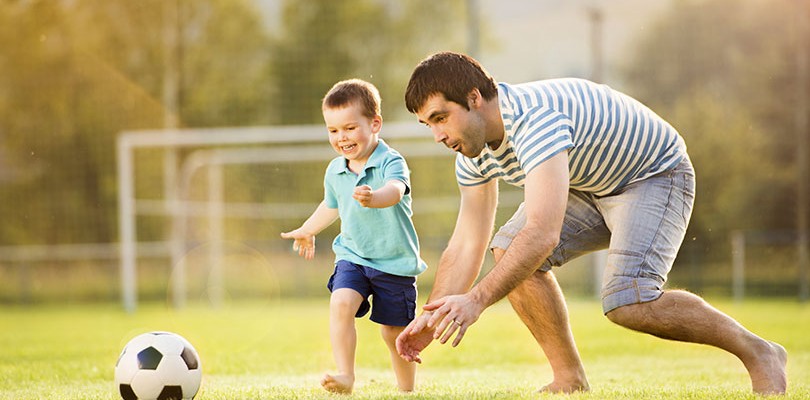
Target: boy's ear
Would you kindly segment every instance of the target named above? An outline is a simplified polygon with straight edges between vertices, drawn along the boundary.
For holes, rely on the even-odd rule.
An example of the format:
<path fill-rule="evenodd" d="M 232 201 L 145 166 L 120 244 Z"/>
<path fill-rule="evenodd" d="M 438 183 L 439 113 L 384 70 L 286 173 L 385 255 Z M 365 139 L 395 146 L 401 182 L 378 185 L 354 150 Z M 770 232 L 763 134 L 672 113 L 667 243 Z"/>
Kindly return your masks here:
<path fill-rule="evenodd" d="M 373 119 L 372 117 L 371 123 L 372 133 L 379 133 L 381 129 L 382 123 L 382 116 L 378 115 L 376 115 Z"/>

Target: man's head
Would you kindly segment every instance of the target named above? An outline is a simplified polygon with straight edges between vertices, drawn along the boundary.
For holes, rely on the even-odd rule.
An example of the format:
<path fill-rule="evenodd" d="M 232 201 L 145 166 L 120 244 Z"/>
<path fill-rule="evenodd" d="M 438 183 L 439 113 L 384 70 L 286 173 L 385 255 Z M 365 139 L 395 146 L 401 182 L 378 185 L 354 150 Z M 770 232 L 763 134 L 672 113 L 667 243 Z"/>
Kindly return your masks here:
<path fill-rule="evenodd" d="M 377 146 L 379 133 L 382 124 L 380 95 L 375 86 L 368 82 L 357 79 L 351 79 L 336 83 L 327 93 L 322 102 L 322 111 L 329 135 L 329 140 L 334 150 L 348 160 L 363 165 L 367 161 Z"/>
<path fill-rule="evenodd" d="M 467 157 L 477 157 L 486 145 L 494 148 L 501 143 L 503 136 L 503 127 L 497 102 L 497 87 L 492 77 L 473 59 L 463 54 L 444 52 L 435 54 L 422 61 L 413 72 L 406 91 L 406 107 L 419 118 L 420 122 L 430 127 L 435 141 Z"/>
<path fill-rule="evenodd" d="M 497 87 L 494 80 L 484 68 L 474 59 L 464 54 L 449 52 L 441 52 L 432 55 L 420 62 L 414 70 L 409 81 L 405 95 L 406 107 L 412 113 L 416 114 L 433 94 L 442 94 L 446 100 L 454 102 L 469 110 L 468 101 L 468 94 L 477 88 L 484 100 L 489 100 L 497 96 Z"/>

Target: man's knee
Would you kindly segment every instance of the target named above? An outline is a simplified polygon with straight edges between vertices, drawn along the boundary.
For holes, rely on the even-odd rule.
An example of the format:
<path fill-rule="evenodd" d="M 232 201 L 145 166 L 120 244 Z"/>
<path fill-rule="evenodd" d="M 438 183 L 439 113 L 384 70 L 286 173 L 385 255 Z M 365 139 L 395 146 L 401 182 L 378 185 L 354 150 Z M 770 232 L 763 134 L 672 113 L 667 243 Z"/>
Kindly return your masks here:
<path fill-rule="evenodd" d="M 651 302 L 645 302 L 641 303 L 631 304 L 618 307 L 605 314 L 608 319 L 612 322 L 623 327 L 635 330 L 643 330 L 645 326 L 649 325 L 654 317 L 649 306 Z"/>
<path fill-rule="evenodd" d="M 631 309 L 632 307 L 628 305 L 613 309 L 604 315 L 612 322 L 616 324 L 624 326 L 629 317 L 632 313 Z"/>

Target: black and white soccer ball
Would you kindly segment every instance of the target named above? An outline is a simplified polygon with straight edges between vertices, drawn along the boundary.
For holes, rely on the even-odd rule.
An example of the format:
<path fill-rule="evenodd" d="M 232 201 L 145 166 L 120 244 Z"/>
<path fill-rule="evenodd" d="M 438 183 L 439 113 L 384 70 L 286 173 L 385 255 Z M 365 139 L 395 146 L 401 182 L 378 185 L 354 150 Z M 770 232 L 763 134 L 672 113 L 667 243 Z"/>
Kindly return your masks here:
<path fill-rule="evenodd" d="M 202 374 L 200 358 L 192 345 L 181 336 L 170 332 L 148 332 L 135 337 L 126 344 L 115 366 L 115 385 L 124 400 L 164 399 L 193 399 L 200 387 Z"/>

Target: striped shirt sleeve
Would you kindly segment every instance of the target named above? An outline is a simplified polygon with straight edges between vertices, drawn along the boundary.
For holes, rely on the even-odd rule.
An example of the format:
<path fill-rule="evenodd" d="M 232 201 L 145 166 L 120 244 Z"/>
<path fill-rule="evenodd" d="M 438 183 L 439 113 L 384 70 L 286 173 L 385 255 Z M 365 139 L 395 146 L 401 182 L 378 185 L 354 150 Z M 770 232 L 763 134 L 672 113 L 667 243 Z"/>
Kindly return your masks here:
<path fill-rule="evenodd" d="M 527 174 L 541 163 L 562 151 L 566 151 L 574 146 L 572 140 L 573 124 L 570 118 L 563 114 L 546 107 L 538 107 L 531 110 L 516 121 L 514 126 L 515 136 L 514 140 L 516 153 L 523 172 Z"/>

